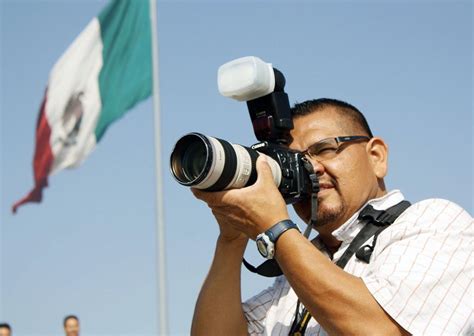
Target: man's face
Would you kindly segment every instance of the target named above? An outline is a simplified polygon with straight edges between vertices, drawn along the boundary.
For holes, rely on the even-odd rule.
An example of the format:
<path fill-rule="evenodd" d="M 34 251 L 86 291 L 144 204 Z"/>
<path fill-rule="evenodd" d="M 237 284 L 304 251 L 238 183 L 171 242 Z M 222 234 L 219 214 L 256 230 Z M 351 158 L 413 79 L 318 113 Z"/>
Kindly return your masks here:
<path fill-rule="evenodd" d="M 10 330 L 7 328 L 1 327 L 0 330 L 0 336 L 11 336 Z"/>
<path fill-rule="evenodd" d="M 66 336 L 78 336 L 80 328 L 79 327 L 79 321 L 73 318 L 69 318 L 66 322 L 64 327 Z"/>
<path fill-rule="evenodd" d="M 378 179 L 382 179 L 386 171 L 386 162 L 378 162 L 377 154 L 372 150 L 373 140 L 353 142 L 343 144 L 341 150 L 334 158 L 318 162 L 312 159 L 310 161 L 319 177 L 320 189 L 318 196 L 318 231 L 332 232 L 346 221 L 370 199 L 383 195 L 385 191 L 380 188 Z M 336 112 L 334 108 L 327 108 L 305 116 L 294 118 L 294 128 L 291 133 L 293 140 L 289 148 L 303 151 L 313 144 L 323 139 L 332 137 L 358 135 L 365 135 L 361 129 L 353 124 L 350 120 Z M 299 216 L 307 222 L 310 217 L 311 204 L 309 200 L 295 204 L 295 209 Z"/>

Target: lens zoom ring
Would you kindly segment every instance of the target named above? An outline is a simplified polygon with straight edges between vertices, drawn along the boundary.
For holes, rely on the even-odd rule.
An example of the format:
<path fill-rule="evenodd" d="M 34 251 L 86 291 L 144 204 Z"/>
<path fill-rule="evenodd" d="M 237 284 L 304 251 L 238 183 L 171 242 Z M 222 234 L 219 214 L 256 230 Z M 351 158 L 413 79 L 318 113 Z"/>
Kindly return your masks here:
<path fill-rule="evenodd" d="M 256 151 L 252 149 L 245 147 L 245 148 L 249 154 L 251 159 L 251 165 L 252 167 L 250 176 L 248 181 L 245 186 L 249 186 L 255 183 L 257 179 L 257 175 L 256 164 L 257 159 L 259 155 L 260 154 Z"/>
<path fill-rule="evenodd" d="M 237 158 L 234 149 L 231 144 L 224 140 L 216 138 L 221 144 L 224 150 L 225 158 L 225 162 L 222 174 L 221 175 L 214 185 L 204 190 L 207 191 L 219 191 L 224 190 L 225 187 L 230 183 L 234 176 L 237 168 Z"/>

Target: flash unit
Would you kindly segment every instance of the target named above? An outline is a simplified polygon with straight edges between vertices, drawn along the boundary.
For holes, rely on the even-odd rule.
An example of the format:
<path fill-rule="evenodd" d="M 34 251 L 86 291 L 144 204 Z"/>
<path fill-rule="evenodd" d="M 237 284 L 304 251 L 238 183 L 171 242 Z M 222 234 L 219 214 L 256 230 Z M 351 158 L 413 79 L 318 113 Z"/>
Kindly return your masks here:
<path fill-rule="evenodd" d="M 220 66 L 218 70 L 218 88 L 221 95 L 240 101 L 249 101 L 266 95 L 274 91 L 275 85 L 275 76 L 272 64 L 265 62 L 258 57 L 248 56 L 231 61 Z"/>

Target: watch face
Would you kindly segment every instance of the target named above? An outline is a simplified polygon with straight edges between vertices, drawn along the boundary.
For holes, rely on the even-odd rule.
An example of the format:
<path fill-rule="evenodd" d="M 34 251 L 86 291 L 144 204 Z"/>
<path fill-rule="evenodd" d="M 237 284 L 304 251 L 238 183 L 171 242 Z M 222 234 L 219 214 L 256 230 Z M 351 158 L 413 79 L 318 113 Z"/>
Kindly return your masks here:
<path fill-rule="evenodd" d="M 265 257 L 268 255 L 267 251 L 267 247 L 265 243 L 261 240 L 260 239 L 255 243 L 257 243 L 257 247 L 261 255 Z"/>

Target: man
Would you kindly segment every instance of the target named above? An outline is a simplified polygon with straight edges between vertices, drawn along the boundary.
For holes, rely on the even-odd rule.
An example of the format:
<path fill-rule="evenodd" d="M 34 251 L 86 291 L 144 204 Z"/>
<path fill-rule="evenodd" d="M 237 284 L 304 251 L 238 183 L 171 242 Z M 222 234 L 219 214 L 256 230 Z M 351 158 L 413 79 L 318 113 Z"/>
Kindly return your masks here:
<path fill-rule="evenodd" d="M 319 99 L 298 104 L 292 109 L 294 126 L 290 148 L 303 152 L 315 170 L 320 182 L 316 229 L 319 235 L 313 242 L 308 241 L 297 229 L 289 229 L 279 236 L 275 244 L 275 257 L 284 275 L 277 278 L 273 286 L 243 304 L 240 295 L 240 276 L 241 262 L 247 242 L 289 217 L 284 200 L 273 182 L 271 171 L 264 157 L 260 156 L 257 162 L 258 179 L 254 185 L 246 188 L 212 193 L 193 190 L 194 195 L 208 204 L 216 218 L 220 229 L 214 259 L 197 301 L 192 327 L 192 335 L 289 335 L 292 325 L 299 325 L 303 305 L 313 317 L 307 325 L 306 335 L 326 334 L 389 335 L 424 334 L 431 335 L 467 333 L 473 317 L 470 287 L 472 265 L 469 261 L 472 247 L 472 218 L 468 213 L 453 203 L 443 200 L 427 200 L 414 204 L 378 236 L 374 251 L 368 264 L 352 256 L 343 270 L 335 264 L 364 225 L 358 221 L 358 213 L 368 203 L 376 209 L 385 210 L 403 200 L 403 195 L 397 190 L 387 192 L 384 181 L 388 166 L 388 147 L 381 138 L 373 136 L 363 115 L 352 105 L 333 99 Z M 311 218 L 311 204 L 307 201 L 295 204 L 296 213 L 306 222 Z M 355 136 L 348 141 L 338 141 L 344 136 Z M 332 143 L 330 147 L 321 145 L 327 142 Z"/>
<path fill-rule="evenodd" d="M 79 336 L 80 329 L 79 320 L 77 316 L 73 315 L 69 315 L 64 318 L 63 323 L 65 334 L 67 336 Z"/>
<path fill-rule="evenodd" d="M 0 336 L 10 336 L 12 335 L 12 331 L 10 325 L 7 323 L 0 323 Z"/>

